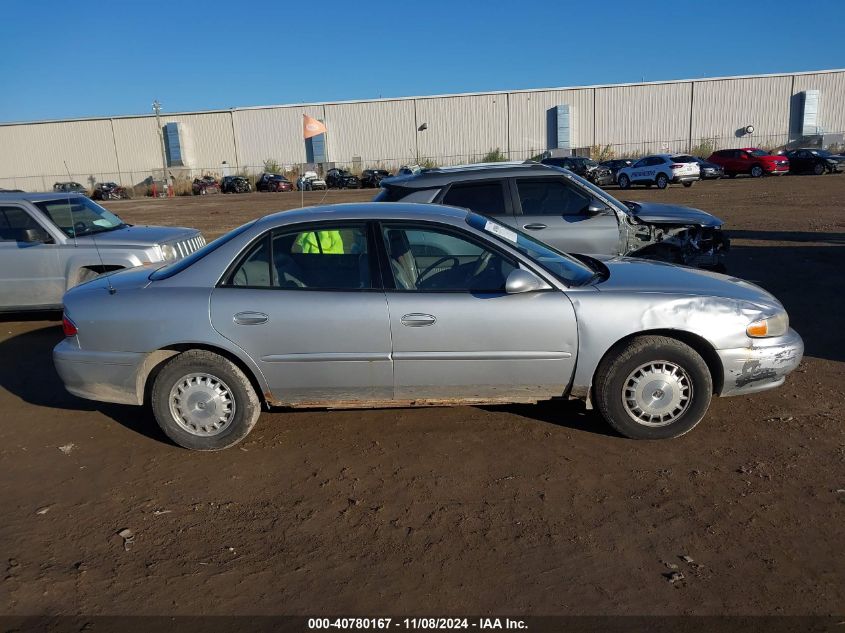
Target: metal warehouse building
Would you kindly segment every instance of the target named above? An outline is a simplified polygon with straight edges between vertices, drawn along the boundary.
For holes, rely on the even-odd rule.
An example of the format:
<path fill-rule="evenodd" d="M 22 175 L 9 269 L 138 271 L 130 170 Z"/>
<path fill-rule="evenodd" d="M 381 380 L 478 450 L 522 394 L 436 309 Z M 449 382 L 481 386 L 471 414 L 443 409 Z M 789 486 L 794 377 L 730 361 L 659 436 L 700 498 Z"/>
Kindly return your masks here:
<path fill-rule="evenodd" d="M 86 184 L 111 180 L 130 186 L 162 171 L 162 137 L 167 148 L 169 169 L 177 175 L 220 174 L 229 171 L 260 171 L 267 158 L 288 166 L 323 160 L 355 167 L 374 165 L 394 166 L 429 159 L 439 164 L 472 163 L 496 148 L 512 159 L 528 158 L 549 149 L 587 153 L 609 146 L 615 155 L 742 146 L 780 147 L 794 140 L 841 144 L 845 123 L 845 69 L 799 73 L 404 98 L 240 108 L 227 110 L 161 115 L 161 131 L 154 115 L 120 116 L 54 121 L 0 124 L 0 187 L 33 190 L 49 189 L 55 181 L 70 179 Z M 321 119 L 329 129 L 318 157 L 302 138 L 302 114 Z"/>

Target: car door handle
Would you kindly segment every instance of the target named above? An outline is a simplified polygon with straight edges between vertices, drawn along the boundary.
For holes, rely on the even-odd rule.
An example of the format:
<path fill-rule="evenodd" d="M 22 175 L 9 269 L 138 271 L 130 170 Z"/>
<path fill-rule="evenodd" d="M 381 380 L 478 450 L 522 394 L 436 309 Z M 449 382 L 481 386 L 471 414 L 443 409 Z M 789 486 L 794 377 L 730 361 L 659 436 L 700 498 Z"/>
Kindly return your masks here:
<path fill-rule="evenodd" d="M 539 230 L 547 228 L 547 225 L 540 223 L 532 223 L 524 225 L 523 224 L 523 228 L 527 230 Z"/>
<path fill-rule="evenodd" d="M 420 327 L 432 325 L 436 323 L 436 319 L 433 315 L 418 313 L 410 313 L 412 314 L 407 314 L 401 317 L 401 322 L 404 326 L 413 327 Z"/>
<path fill-rule="evenodd" d="M 258 325 L 266 323 L 269 319 L 268 315 L 260 312 L 244 311 L 245 312 L 240 312 L 234 315 L 233 319 L 236 324 L 245 325 Z"/>

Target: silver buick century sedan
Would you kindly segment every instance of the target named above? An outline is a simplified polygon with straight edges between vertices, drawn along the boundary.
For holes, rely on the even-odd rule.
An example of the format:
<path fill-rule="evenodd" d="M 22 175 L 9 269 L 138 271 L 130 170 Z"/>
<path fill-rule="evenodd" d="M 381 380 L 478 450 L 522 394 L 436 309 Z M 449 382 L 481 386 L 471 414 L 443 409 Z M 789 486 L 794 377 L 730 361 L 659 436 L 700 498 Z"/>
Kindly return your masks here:
<path fill-rule="evenodd" d="M 493 219 L 461 209 L 430 204 L 368 203 L 317 207 L 269 215 L 234 230 L 179 261 L 162 267 L 149 265 L 100 277 L 70 290 L 64 297 L 64 339 L 54 350 L 54 363 L 69 392 L 93 400 L 139 405 L 149 401 L 158 424 L 175 443 L 191 449 L 218 450 L 240 442 L 256 424 L 262 407 L 369 407 L 533 402 L 549 399 L 582 399 L 625 437 L 640 439 L 674 438 L 691 430 L 706 414 L 712 395 L 746 394 L 779 386 L 802 359 L 803 344 L 781 304 L 772 295 L 746 281 L 714 273 L 639 259 L 569 256 Z"/>

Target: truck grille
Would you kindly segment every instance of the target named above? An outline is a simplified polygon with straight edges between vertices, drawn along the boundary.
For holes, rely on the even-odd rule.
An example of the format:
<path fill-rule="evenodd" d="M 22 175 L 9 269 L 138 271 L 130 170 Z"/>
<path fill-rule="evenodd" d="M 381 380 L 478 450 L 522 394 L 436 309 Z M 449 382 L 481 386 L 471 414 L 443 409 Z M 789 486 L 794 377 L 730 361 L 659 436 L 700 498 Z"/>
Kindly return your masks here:
<path fill-rule="evenodd" d="M 172 243 L 180 259 L 186 257 L 206 244 L 205 239 L 200 235 L 195 236 L 195 237 L 179 241 Z"/>

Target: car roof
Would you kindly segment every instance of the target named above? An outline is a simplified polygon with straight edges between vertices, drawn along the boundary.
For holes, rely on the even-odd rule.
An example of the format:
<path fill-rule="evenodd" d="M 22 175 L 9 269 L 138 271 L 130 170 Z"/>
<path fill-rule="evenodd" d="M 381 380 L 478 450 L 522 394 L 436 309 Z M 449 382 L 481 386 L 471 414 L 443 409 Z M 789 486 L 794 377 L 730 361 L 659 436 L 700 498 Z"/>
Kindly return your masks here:
<path fill-rule="evenodd" d="M 280 220 L 284 220 L 283 224 L 292 224 L 302 222 L 328 220 L 389 220 L 406 219 L 436 221 L 447 221 L 447 223 L 457 223 L 465 221 L 468 213 L 467 209 L 450 206 L 434 204 L 390 202 L 365 202 L 363 203 L 351 203 L 323 205 L 273 213 L 265 216 L 258 221 L 261 225 L 268 224 L 274 225 Z"/>
<path fill-rule="evenodd" d="M 22 200 L 32 202 L 37 202 L 53 200 L 66 200 L 69 198 L 87 198 L 83 194 L 71 192 L 6 192 L 0 191 L 0 200 L 6 201 L 15 200 Z"/>
<path fill-rule="evenodd" d="M 392 186 L 407 188 L 434 188 L 446 185 L 458 179 L 462 181 L 487 179 L 495 177 L 517 177 L 531 175 L 555 174 L 559 172 L 559 168 L 531 161 L 512 161 L 495 163 L 481 163 L 424 169 L 416 173 L 396 176 L 381 181 L 382 186 L 388 187 Z"/>

